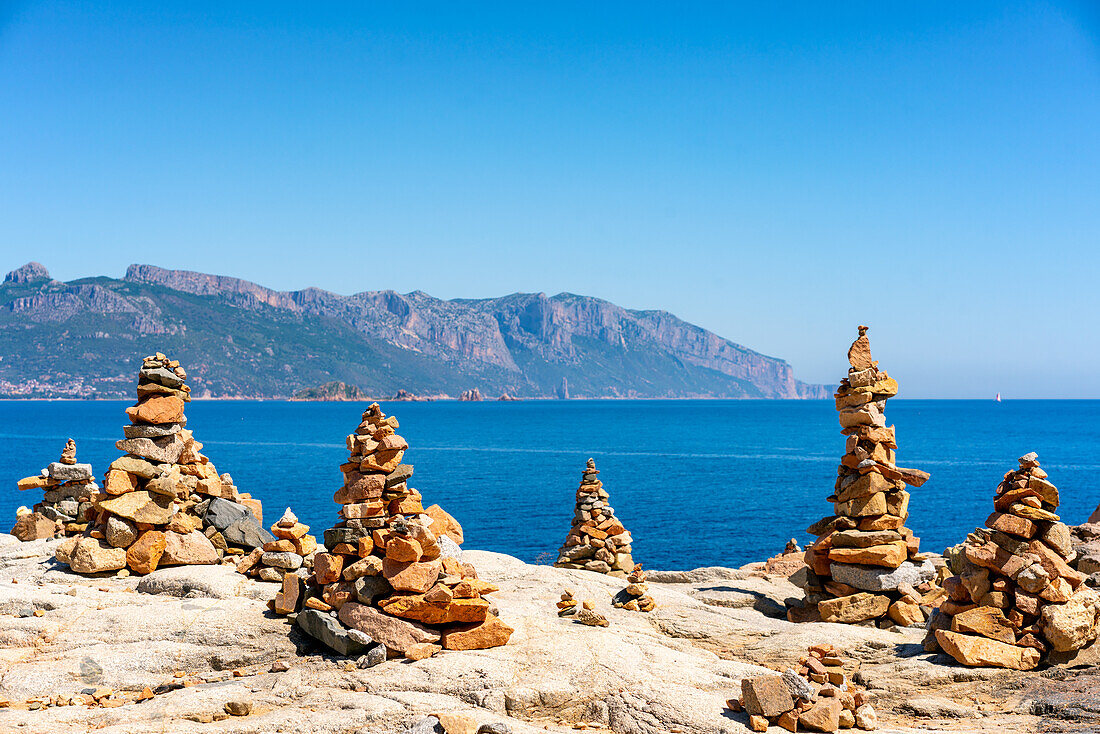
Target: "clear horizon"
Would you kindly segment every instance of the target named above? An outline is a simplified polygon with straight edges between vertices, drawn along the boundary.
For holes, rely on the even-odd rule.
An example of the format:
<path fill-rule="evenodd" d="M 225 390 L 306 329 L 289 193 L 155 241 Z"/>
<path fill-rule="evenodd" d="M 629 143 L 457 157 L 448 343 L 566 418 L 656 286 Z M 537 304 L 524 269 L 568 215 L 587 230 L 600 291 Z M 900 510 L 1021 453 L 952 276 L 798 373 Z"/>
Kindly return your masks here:
<path fill-rule="evenodd" d="M 131 262 L 226 275 L 280 290 L 421 290 L 439 298 L 485 298 L 515 292 L 574 293 L 602 298 L 627 308 L 664 310 L 758 352 L 788 360 L 800 381 L 835 385 L 858 323 L 870 324 L 873 354 L 901 386 L 901 398 L 1100 398 L 1100 206 L 1100 9 L 1090 2 L 933 4 L 900 9 L 860 3 L 832 10 L 804 2 L 762 7 L 627 5 L 373 7 L 209 4 L 25 3 L 0 5 L 0 253 L 7 271 L 38 260 L 59 280 L 122 275 Z"/>

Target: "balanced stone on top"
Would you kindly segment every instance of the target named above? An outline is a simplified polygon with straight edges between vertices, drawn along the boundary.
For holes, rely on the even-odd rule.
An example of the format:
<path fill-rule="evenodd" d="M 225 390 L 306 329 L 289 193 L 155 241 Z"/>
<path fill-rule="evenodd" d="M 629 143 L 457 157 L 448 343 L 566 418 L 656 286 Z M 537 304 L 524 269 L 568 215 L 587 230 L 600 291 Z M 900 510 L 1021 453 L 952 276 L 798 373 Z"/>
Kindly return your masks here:
<path fill-rule="evenodd" d="M 186 428 L 184 409 L 191 396 L 184 369 L 161 353 L 144 358 L 137 380 L 137 403 L 126 410 L 130 422 L 116 446 L 124 454 L 109 465 L 101 491 L 97 486 L 84 517 L 89 521 L 81 536 L 62 543 L 56 550 L 57 559 L 78 573 L 93 574 L 124 570 L 145 575 L 161 566 L 233 563 L 233 559 L 275 538 L 260 526 L 263 511 L 259 501 L 239 492 L 228 474 L 220 474 L 210 460 L 200 452 L 203 447 Z M 58 463 L 59 471 L 67 472 L 83 465 Z"/>
<path fill-rule="evenodd" d="M 943 650 L 964 665 L 998 667 L 1024 670 L 1036 667 L 1048 655 L 1070 655 L 1095 641 L 1100 620 L 1100 592 L 1085 585 L 1086 575 L 1070 566 L 1075 557 L 1069 529 L 1058 517 L 1059 494 L 1033 452 L 1018 458 L 1018 468 L 1005 474 L 996 491 L 993 510 L 982 528 L 976 529 L 951 555 L 951 570 L 956 574 L 943 582 L 949 596 L 930 619 L 924 647 L 931 651 Z"/>
<path fill-rule="evenodd" d="M 630 573 L 634 567 L 632 555 L 632 536 L 617 518 L 609 502 L 609 495 L 598 478 L 599 472 L 595 467 L 594 459 L 589 458 L 576 494 L 575 511 L 570 530 L 554 565 L 558 567 L 581 569 L 623 577 Z"/>
<path fill-rule="evenodd" d="M 92 466 L 86 463 L 77 463 L 75 442 L 71 437 L 66 443 L 58 461 L 51 463 L 37 475 L 19 480 L 17 486 L 19 490 L 44 489 L 42 500 L 29 509 L 24 507 L 17 511 L 17 522 L 10 533 L 23 541 L 78 535 L 84 532 L 88 525 L 88 515 L 92 508 L 92 501 L 99 488 L 95 482 Z"/>
<path fill-rule="evenodd" d="M 631 574 L 627 577 L 628 585 L 613 598 L 612 605 L 617 608 L 621 608 L 631 611 L 651 612 L 656 606 L 654 599 L 648 595 L 648 586 L 646 582 L 647 578 L 641 564 L 634 564 Z"/>
<path fill-rule="evenodd" d="M 877 622 L 882 626 L 922 624 L 926 619 L 921 607 L 933 606 L 944 594 L 931 584 L 937 572 L 929 557 L 919 552 L 919 541 L 905 525 L 910 497 L 905 486 L 921 487 L 930 476 L 926 472 L 898 467 L 894 461 L 897 445 L 894 426 L 887 426 L 884 413 L 887 400 L 898 393 L 898 386 L 872 357 L 866 326 L 860 324 L 857 337 L 848 350 L 849 369 L 834 397 L 845 442 L 845 453 L 839 466 L 833 494 L 827 499 L 834 504 L 834 513 L 811 526 L 807 531 L 819 538 L 804 553 L 808 568 L 791 578 L 801 584 L 806 594 L 803 605 L 792 605 L 787 614 L 791 621 L 817 620 L 846 623 Z"/>

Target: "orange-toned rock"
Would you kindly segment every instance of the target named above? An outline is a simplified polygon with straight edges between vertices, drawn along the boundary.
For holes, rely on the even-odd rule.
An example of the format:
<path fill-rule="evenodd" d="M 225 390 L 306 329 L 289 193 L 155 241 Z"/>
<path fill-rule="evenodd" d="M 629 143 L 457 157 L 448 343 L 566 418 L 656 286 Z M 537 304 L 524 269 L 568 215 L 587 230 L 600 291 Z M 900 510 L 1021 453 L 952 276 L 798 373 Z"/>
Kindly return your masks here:
<path fill-rule="evenodd" d="M 426 643 L 416 643 L 405 650 L 403 654 L 406 659 L 413 661 L 417 661 L 431 657 L 443 649 L 440 645 L 424 642 Z"/>
<path fill-rule="evenodd" d="M 403 563 L 388 557 L 383 560 L 382 571 L 383 577 L 387 579 L 395 590 L 419 593 L 426 593 L 436 582 L 442 569 L 442 564 L 438 561 Z"/>
<path fill-rule="evenodd" d="M 141 574 L 148 574 L 156 569 L 166 547 L 166 537 L 163 531 L 151 530 L 143 533 L 126 551 L 126 564 L 133 572 Z"/>
<path fill-rule="evenodd" d="M 432 519 L 432 523 L 429 528 L 436 537 L 445 536 L 450 538 L 460 545 L 464 542 L 464 535 L 463 530 L 459 522 L 437 504 L 434 504 L 425 509 L 424 513 Z"/>
<path fill-rule="evenodd" d="M 24 491 L 32 489 L 43 489 L 49 486 L 49 478 L 44 476 L 36 475 L 37 476 L 27 477 L 17 481 L 17 487 L 20 491 Z"/>
<path fill-rule="evenodd" d="M 290 527 L 282 527 L 277 524 L 271 527 L 272 534 L 277 538 L 289 540 L 296 540 L 306 535 L 310 527 L 299 522 Z"/>
<path fill-rule="evenodd" d="M 314 569 L 315 579 L 318 584 L 323 585 L 331 584 L 340 580 L 344 565 L 344 557 L 327 553 L 317 553 L 314 557 Z"/>
<path fill-rule="evenodd" d="M 500 588 L 494 584 L 475 578 L 464 579 L 454 586 L 453 591 L 454 596 L 460 598 L 473 598 L 497 591 Z"/>
<path fill-rule="evenodd" d="M 104 489 L 105 493 L 111 495 L 120 495 L 136 490 L 138 485 L 138 478 L 124 471 L 118 470 L 109 470 L 105 475 Z"/>
<path fill-rule="evenodd" d="M 263 521 L 263 513 L 261 501 L 250 497 L 246 497 L 242 495 L 238 497 L 237 501 L 241 504 L 250 509 L 255 517 L 258 523 L 262 525 Z"/>
<path fill-rule="evenodd" d="M 822 621 L 826 622 L 853 623 L 879 618 L 888 612 L 891 601 L 889 597 L 862 592 L 849 596 L 819 601 L 818 608 Z"/>
<path fill-rule="evenodd" d="M 888 610 L 888 615 L 895 623 L 901 626 L 911 626 L 923 624 L 925 622 L 925 618 L 919 604 L 903 599 L 892 602 Z"/>
<path fill-rule="evenodd" d="M 506 644 L 514 630 L 494 615 L 488 614 L 482 623 L 459 626 L 445 631 L 442 636 L 441 643 L 444 649 L 451 650 L 464 650 L 485 649 L 500 646 Z"/>
<path fill-rule="evenodd" d="M 455 595 L 450 588 L 442 584 L 437 584 L 424 594 L 424 598 L 427 602 L 443 608 L 447 607 L 455 597 Z"/>
<path fill-rule="evenodd" d="M 829 550 L 828 556 L 830 561 L 841 563 L 872 565 L 890 568 L 898 568 L 908 557 L 908 548 L 905 539 L 894 542 L 862 548 L 854 547 L 834 547 Z"/>
<path fill-rule="evenodd" d="M 1033 538 L 1038 532 L 1038 527 L 1034 521 L 1014 515 L 994 512 L 987 518 L 985 523 L 987 527 L 1014 535 L 1023 538 Z"/>
<path fill-rule="evenodd" d="M 318 543 L 314 537 L 310 535 L 306 535 L 294 541 L 295 551 L 298 555 L 307 556 L 315 552 L 318 547 Z"/>
<path fill-rule="evenodd" d="M 410 490 L 410 494 L 399 500 L 395 500 L 389 504 L 388 509 L 389 514 L 414 515 L 418 515 L 424 513 L 420 495 L 413 490 Z"/>
<path fill-rule="evenodd" d="M 18 517 L 10 534 L 24 542 L 47 538 L 53 538 L 61 531 L 61 527 L 53 520 L 38 512 L 33 512 Z"/>
<path fill-rule="evenodd" d="M 181 533 L 169 531 L 165 533 L 165 549 L 159 561 L 160 565 L 201 565 L 218 563 L 219 557 L 216 549 L 210 540 L 201 532 L 196 529 L 188 533 Z"/>
<path fill-rule="evenodd" d="M 185 403 L 180 398 L 173 395 L 154 395 L 140 401 L 138 405 L 125 409 L 132 423 L 162 424 L 179 422 L 183 419 Z"/>
<path fill-rule="evenodd" d="M 332 608 L 338 610 L 342 608 L 348 601 L 353 601 L 357 598 L 354 584 L 342 581 L 325 585 L 323 589 L 322 596 L 323 601 Z"/>
<path fill-rule="evenodd" d="M 1000 609 L 993 607 L 977 607 L 953 616 L 951 623 L 951 631 L 978 635 L 1009 644 L 1015 644 L 1016 640 L 1015 629 Z"/>
<path fill-rule="evenodd" d="M 385 553 L 387 559 L 398 562 L 410 563 L 418 561 L 421 557 L 422 553 L 422 549 L 419 543 L 415 540 L 401 536 L 396 535 L 389 539 L 385 546 Z"/>
<path fill-rule="evenodd" d="M 450 605 L 442 609 L 426 600 L 424 594 L 396 594 L 378 601 L 378 607 L 387 614 L 428 624 L 469 623 L 478 623 L 484 621 L 490 604 L 482 598 L 468 599 L 454 599 Z"/>
<path fill-rule="evenodd" d="M 1020 647 L 979 636 L 965 634 L 938 628 L 935 632 L 936 640 L 945 651 L 959 662 L 968 666 L 989 666 L 1020 670 L 1032 670 L 1038 665 L 1042 654 L 1032 647 Z"/>
<path fill-rule="evenodd" d="M 305 588 L 302 578 L 293 573 L 286 573 L 283 578 L 281 591 L 276 594 L 274 603 L 276 614 L 290 614 L 298 611 L 302 605 Z"/>

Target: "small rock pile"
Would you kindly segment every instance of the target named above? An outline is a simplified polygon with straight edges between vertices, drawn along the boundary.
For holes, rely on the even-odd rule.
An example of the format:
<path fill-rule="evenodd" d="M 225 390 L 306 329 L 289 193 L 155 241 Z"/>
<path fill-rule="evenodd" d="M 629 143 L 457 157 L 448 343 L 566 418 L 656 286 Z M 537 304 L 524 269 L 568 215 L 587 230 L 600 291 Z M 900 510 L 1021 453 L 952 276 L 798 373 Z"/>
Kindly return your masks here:
<path fill-rule="evenodd" d="M 596 611 L 594 607 L 594 603 L 590 600 L 585 600 L 581 605 L 581 607 L 574 616 L 574 621 L 581 624 L 588 626 L 608 627 L 610 623 L 606 616 Z"/>
<path fill-rule="evenodd" d="M 556 605 L 558 610 L 558 617 L 572 616 L 576 614 L 578 603 L 575 598 L 575 592 L 571 589 L 565 589 L 561 595 L 560 600 Z"/>
<path fill-rule="evenodd" d="M 627 578 L 629 584 L 613 598 L 612 605 L 617 608 L 621 608 L 631 611 L 637 611 L 648 612 L 653 610 L 656 605 L 654 599 L 647 594 L 648 588 L 646 581 L 646 576 L 641 564 L 637 563 Z"/>
<path fill-rule="evenodd" d="M 262 581 L 282 583 L 286 573 L 308 574 L 308 569 L 312 568 L 314 556 L 319 546 L 315 537 L 308 534 L 309 526 L 300 523 L 291 509 L 287 508 L 282 517 L 269 528 L 273 539 L 243 557 L 237 565 L 237 572 L 255 577 Z"/>
<path fill-rule="evenodd" d="M 879 622 L 880 626 L 924 624 L 927 610 L 921 608 L 925 596 L 917 588 L 932 581 L 937 573 L 930 555 L 919 554 L 919 540 L 904 524 L 908 516 L 909 495 L 905 485 L 920 487 L 930 476 L 925 472 L 895 466 L 895 427 L 885 425 L 885 401 L 898 393 L 897 383 L 872 360 L 866 326 L 859 326 L 859 335 L 848 351 L 850 368 L 834 396 L 843 435 L 847 436 L 846 451 L 839 466 L 834 492 L 829 498 L 836 512 L 807 529 L 819 539 L 804 553 L 807 570 L 791 576 L 804 590 L 807 598 L 801 607 L 793 605 L 787 610 L 790 622 L 819 621 L 846 623 Z"/>
<path fill-rule="evenodd" d="M 260 502 L 238 492 L 229 474 L 221 474 L 201 452 L 202 446 L 186 428 L 185 405 L 191 399 L 185 371 L 178 363 L 159 353 L 143 360 L 137 387 L 138 404 L 126 409 L 130 422 L 116 447 L 127 453 L 113 462 L 106 472 L 103 489 L 92 498 L 91 521 L 83 536 L 65 541 L 56 549 L 56 558 L 77 573 L 91 574 L 115 571 L 147 574 L 160 566 L 215 564 L 275 539 L 261 527 L 262 509 Z"/>
<path fill-rule="evenodd" d="M 498 587 L 479 579 L 473 565 L 460 561 L 461 526 L 437 505 L 423 509 L 421 494 L 407 485 L 414 468 L 401 462 L 409 444 L 395 432 L 399 425 L 396 417 L 387 417 L 375 403 L 366 410 L 355 433 L 346 437 L 350 458 L 341 467 L 345 481 L 333 498 L 340 506 L 341 521 L 324 533 L 325 551 L 314 554 L 312 576 L 287 573 L 272 606 L 276 613 L 294 615 L 298 627 L 340 655 L 359 656 L 362 667 L 382 662 L 390 654 L 418 660 L 442 649 L 463 650 L 489 648 L 506 644 L 513 630 L 498 618 L 495 606 L 484 596 Z"/>
<path fill-rule="evenodd" d="M 574 590 L 566 588 L 561 595 L 560 601 L 556 603 L 558 617 L 572 617 L 574 622 L 590 626 L 608 627 L 610 623 L 606 616 L 595 611 L 594 601 L 585 600 L 578 605 Z"/>
<path fill-rule="evenodd" d="M 576 494 L 576 506 L 571 528 L 554 565 L 558 567 L 581 569 L 622 577 L 626 576 L 634 567 L 631 535 L 616 517 L 609 503 L 609 495 L 598 478 L 599 471 L 595 467 L 594 459 L 589 458 Z"/>
<path fill-rule="evenodd" d="M 99 488 L 95 481 L 91 465 L 76 462 L 76 443 L 69 438 L 58 461 L 51 463 L 37 475 L 19 480 L 17 484 L 19 490 L 44 489 L 43 499 L 30 509 L 24 508 L 17 509 L 17 520 L 11 534 L 23 541 L 28 541 L 65 535 L 78 535 L 87 528 L 86 516 L 92 507 L 92 500 Z"/>
<path fill-rule="evenodd" d="M 1060 496 L 1033 452 L 1018 458 L 1019 468 L 1005 474 L 995 493 L 994 510 L 983 527 L 968 535 L 966 542 L 951 554 L 951 569 L 957 573 L 943 582 L 949 597 L 930 620 L 926 648 L 941 648 L 963 665 L 1001 667 L 1020 670 L 1034 669 L 1046 655 L 1069 656 L 1095 641 L 1100 617 L 1100 593 L 1084 584 L 1085 575 L 1068 565 L 1074 554 L 1070 531 L 1056 513 Z"/>
<path fill-rule="evenodd" d="M 803 731 L 833 732 L 843 729 L 857 728 L 871 731 L 878 727 L 877 714 L 869 702 L 870 694 L 850 683 L 849 678 L 858 668 L 858 662 L 845 660 L 832 645 L 817 645 L 809 648 L 809 654 L 801 658 L 798 670 L 789 667 L 781 676 L 768 675 L 742 679 L 742 696 L 727 702 L 727 707 L 736 712 L 743 711 L 749 715 L 749 728 L 758 732 L 766 732 L 771 724 L 792 732 Z"/>

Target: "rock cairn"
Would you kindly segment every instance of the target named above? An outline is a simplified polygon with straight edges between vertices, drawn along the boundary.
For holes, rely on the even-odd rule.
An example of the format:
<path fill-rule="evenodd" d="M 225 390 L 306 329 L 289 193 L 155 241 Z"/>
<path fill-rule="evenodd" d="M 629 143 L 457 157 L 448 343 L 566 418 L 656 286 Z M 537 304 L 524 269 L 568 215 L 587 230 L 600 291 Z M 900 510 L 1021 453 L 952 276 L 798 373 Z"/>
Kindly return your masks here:
<path fill-rule="evenodd" d="M 613 598 L 612 605 L 617 608 L 621 608 L 631 611 L 637 611 L 648 612 L 653 610 L 656 605 L 654 599 L 647 594 L 648 588 L 646 581 L 646 576 L 641 564 L 637 563 L 627 578 L 628 585 Z"/>
<path fill-rule="evenodd" d="M 926 639 L 926 647 L 942 649 L 964 665 L 1001 667 L 1020 670 L 1033 669 L 1048 654 L 1056 657 L 1074 653 L 1092 642 L 1097 636 L 1100 593 L 1084 584 L 1085 575 L 1069 566 L 1073 553 L 1071 534 L 1056 513 L 1060 496 L 1033 452 L 1019 458 L 1019 469 L 1006 473 L 996 492 L 993 511 L 983 527 L 968 535 L 964 544 L 950 553 L 952 570 L 957 573 L 943 582 L 949 596 L 929 622 L 930 639 Z"/>
<path fill-rule="evenodd" d="M 44 493 L 42 500 L 29 509 L 21 507 L 17 512 L 17 522 L 10 533 L 23 541 L 28 541 L 65 535 L 78 535 L 87 528 L 86 516 L 92 507 L 92 499 L 100 487 L 95 483 L 92 465 L 84 463 L 77 463 L 75 441 L 69 438 L 58 461 L 51 463 L 37 475 L 19 480 L 17 484 L 19 490 L 42 489 Z"/>
<path fill-rule="evenodd" d="M 345 481 L 333 498 L 341 506 L 339 523 L 324 532 L 325 551 L 315 554 L 311 576 L 285 574 L 283 587 L 272 604 L 275 613 L 294 615 L 298 627 L 340 655 L 359 656 L 363 667 L 385 660 L 388 653 L 418 660 L 442 649 L 461 650 L 489 648 L 506 644 L 513 630 L 498 618 L 495 607 L 485 596 L 498 587 L 479 579 L 473 565 L 461 562 L 462 527 L 437 505 L 424 509 L 420 493 L 407 485 L 414 468 L 402 462 L 408 443 L 395 432 L 399 425 L 396 417 L 387 417 L 375 403 L 366 410 L 355 433 L 346 437 L 350 458 L 341 467 Z"/>
<path fill-rule="evenodd" d="M 589 458 L 576 494 L 576 506 L 571 528 L 554 565 L 558 567 L 581 569 L 622 577 L 633 571 L 632 536 L 616 517 L 609 501 L 609 495 L 598 478 L 599 472 L 595 467 L 594 459 Z"/>
<path fill-rule="evenodd" d="M 115 460 L 106 471 L 103 489 L 92 498 L 91 521 L 85 535 L 63 542 L 56 551 L 57 559 L 78 573 L 89 574 L 124 570 L 146 575 L 159 566 L 213 564 L 261 546 L 275 538 L 261 527 L 262 509 L 260 502 L 238 492 L 229 474 L 221 474 L 201 452 L 202 446 L 185 427 L 184 406 L 191 399 L 185 371 L 177 362 L 160 353 L 144 358 L 137 384 L 138 403 L 126 410 L 131 425 L 124 426 L 124 438 L 115 444 L 125 455 Z"/>
<path fill-rule="evenodd" d="M 567 588 L 562 593 L 559 601 L 556 605 L 559 617 L 574 616 L 577 611 L 577 602 L 575 598 L 575 592 L 571 589 Z"/>
<path fill-rule="evenodd" d="M 859 668 L 859 661 L 847 660 L 832 645 L 816 645 L 809 648 L 809 654 L 800 659 L 798 669 L 789 668 L 780 675 L 767 675 L 742 679 L 741 697 L 727 701 L 727 707 L 736 712 L 744 711 L 749 717 L 749 726 L 752 731 L 763 732 L 774 724 L 788 731 L 807 731 L 830 732 L 854 728 L 869 730 L 878 729 L 877 715 L 870 702 L 870 693 L 852 684 L 849 679 Z"/>
<path fill-rule="evenodd" d="M 306 576 L 313 563 L 314 556 L 319 547 L 315 537 L 308 534 L 309 526 L 300 523 L 291 509 L 287 508 L 279 520 L 270 527 L 272 539 L 244 556 L 237 565 L 237 572 L 255 577 L 262 581 L 283 583 L 285 574 L 292 573 Z"/>
<path fill-rule="evenodd" d="M 924 624 L 928 610 L 921 608 L 924 595 L 918 588 L 933 580 L 936 572 L 930 556 L 919 554 L 919 540 L 904 524 L 908 516 L 909 495 L 905 486 L 919 487 L 927 481 L 929 473 L 895 466 L 895 427 L 885 425 L 885 401 L 898 393 L 897 383 L 872 359 L 866 326 L 859 326 L 859 335 L 848 351 L 850 368 L 834 396 L 843 434 L 848 438 L 832 496 L 835 514 L 822 519 L 807 530 L 819 539 L 804 553 L 808 569 L 791 577 L 807 592 L 803 607 L 791 606 L 787 617 L 792 621 L 820 621 L 847 623 L 878 621 L 883 626 Z"/>

